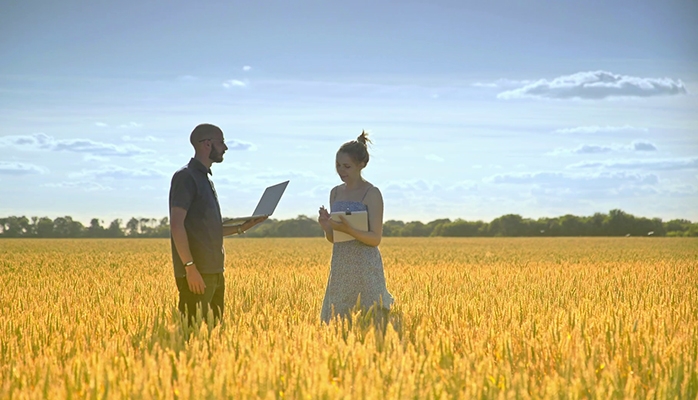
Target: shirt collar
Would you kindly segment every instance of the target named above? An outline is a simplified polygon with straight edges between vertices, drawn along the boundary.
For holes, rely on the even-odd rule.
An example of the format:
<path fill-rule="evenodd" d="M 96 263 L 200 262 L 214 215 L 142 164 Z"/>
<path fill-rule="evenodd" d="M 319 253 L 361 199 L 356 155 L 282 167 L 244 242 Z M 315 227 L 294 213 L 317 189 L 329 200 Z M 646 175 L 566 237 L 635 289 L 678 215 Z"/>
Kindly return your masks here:
<path fill-rule="evenodd" d="M 189 161 L 188 167 L 191 168 L 198 170 L 206 174 L 212 175 L 212 173 L 211 169 L 203 165 L 200 161 L 195 158 L 191 158 L 190 163 Z"/>

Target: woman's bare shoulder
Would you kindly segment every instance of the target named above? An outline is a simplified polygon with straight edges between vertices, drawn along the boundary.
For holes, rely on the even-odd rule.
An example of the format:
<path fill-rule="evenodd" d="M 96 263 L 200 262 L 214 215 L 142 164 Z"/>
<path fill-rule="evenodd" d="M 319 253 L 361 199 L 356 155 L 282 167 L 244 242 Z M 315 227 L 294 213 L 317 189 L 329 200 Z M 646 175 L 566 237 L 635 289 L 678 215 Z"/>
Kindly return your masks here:
<path fill-rule="evenodd" d="M 344 189 L 345 184 L 342 183 L 342 184 L 337 185 L 332 188 L 330 192 L 331 194 L 335 194 Z"/>
<path fill-rule="evenodd" d="M 338 193 L 343 189 L 344 184 L 339 184 L 331 189 L 330 192 L 330 200 L 333 201 L 337 198 Z"/>
<path fill-rule="evenodd" d="M 371 187 L 367 190 L 365 198 L 366 200 L 373 199 L 377 200 L 382 201 L 382 194 L 380 190 L 377 186 L 373 185 L 371 185 Z"/>
<path fill-rule="evenodd" d="M 367 191 L 368 194 L 374 193 L 375 194 L 380 194 L 380 189 L 375 185 L 369 182 L 366 183 L 370 186 L 369 187 Z"/>

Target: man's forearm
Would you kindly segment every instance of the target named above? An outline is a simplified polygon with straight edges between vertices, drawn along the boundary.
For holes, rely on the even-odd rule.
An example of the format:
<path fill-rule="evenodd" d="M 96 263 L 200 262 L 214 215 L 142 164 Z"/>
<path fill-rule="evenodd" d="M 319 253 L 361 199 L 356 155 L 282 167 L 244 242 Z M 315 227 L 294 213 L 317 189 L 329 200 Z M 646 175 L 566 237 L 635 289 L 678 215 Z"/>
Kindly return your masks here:
<path fill-rule="evenodd" d="M 190 261 L 194 261 L 191 253 L 188 241 L 188 236 L 184 227 L 185 226 L 181 226 L 173 225 L 171 227 L 173 240 L 178 254 L 182 262 L 186 263 Z"/>
<path fill-rule="evenodd" d="M 237 225 L 229 226 L 224 226 L 223 229 L 223 236 L 229 236 L 235 234 L 240 234 L 244 233 L 241 228 L 241 224 Z"/>

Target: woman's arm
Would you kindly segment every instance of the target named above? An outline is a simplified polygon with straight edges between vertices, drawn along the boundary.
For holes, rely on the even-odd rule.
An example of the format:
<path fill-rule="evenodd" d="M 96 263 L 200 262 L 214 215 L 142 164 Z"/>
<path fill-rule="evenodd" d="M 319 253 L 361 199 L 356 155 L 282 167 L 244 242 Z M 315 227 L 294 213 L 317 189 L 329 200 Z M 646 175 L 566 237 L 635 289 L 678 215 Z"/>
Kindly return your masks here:
<path fill-rule="evenodd" d="M 330 224 L 330 214 L 328 210 L 323 206 L 319 210 L 319 214 L 318 221 L 324 231 L 326 240 L 333 244 L 334 239 L 333 236 L 333 230 Z M 331 190 L 330 195 L 330 207 L 335 197 L 336 187 Z"/>
<path fill-rule="evenodd" d="M 383 201 L 382 196 L 378 188 L 372 187 L 367 194 L 364 202 L 368 209 L 368 219 L 369 231 L 363 231 L 357 230 L 350 226 L 342 215 L 339 216 L 342 222 L 329 221 L 334 230 L 338 230 L 347 233 L 366 245 L 375 247 L 379 245 L 382 239 L 383 221 Z"/>

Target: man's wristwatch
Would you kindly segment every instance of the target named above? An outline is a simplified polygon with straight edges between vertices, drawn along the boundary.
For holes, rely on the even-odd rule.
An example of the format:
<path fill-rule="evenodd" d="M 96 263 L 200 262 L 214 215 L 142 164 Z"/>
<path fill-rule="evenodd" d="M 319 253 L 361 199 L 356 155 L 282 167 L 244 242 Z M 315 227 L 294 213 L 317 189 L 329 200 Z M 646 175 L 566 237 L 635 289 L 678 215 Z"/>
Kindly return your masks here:
<path fill-rule="evenodd" d="M 194 261 L 189 261 L 185 263 L 184 262 L 184 266 L 185 268 L 195 264 Z"/>

